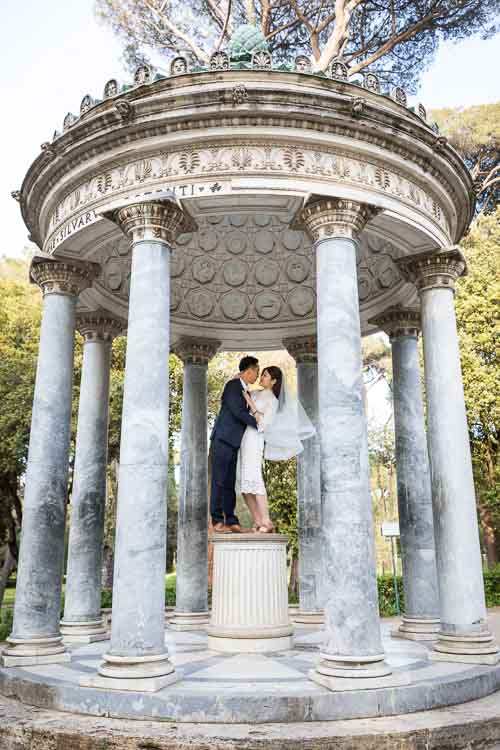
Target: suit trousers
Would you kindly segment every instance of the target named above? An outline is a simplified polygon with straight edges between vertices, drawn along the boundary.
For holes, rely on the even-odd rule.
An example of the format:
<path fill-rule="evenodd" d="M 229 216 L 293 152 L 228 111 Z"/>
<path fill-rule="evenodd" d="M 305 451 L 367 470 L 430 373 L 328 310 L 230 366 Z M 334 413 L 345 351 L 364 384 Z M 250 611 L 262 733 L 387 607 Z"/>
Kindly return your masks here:
<path fill-rule="evenodd" d="M 210 509 L 213 523 L 224 522 L 228 525 L 239 524 L 238 518 L 235 514 L 236 498 L 235 485 L 238 453 L 239 449 L 222 440 L 216 438 L 211 441 L 212 473 Z"/>

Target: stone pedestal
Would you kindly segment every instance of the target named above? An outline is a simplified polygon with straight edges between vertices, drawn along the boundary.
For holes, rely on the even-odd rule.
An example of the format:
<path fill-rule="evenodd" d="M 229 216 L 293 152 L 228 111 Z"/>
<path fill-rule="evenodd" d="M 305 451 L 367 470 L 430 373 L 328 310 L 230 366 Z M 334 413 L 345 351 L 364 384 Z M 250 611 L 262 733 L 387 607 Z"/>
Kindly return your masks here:
<path fill-rule="evenodd" d="M 399 627 L 390 634 L 394 636 L 413 640 L 436 640 L 439 627 L 439 601 L 436 569 L 430 474 L 421 384 L 418 345 L 418 335 L 420 328 L 420 314 L 418 309 L 407 309 L 400 307 L 391 307 L 370 321 L 383 329 L 390 337 L 392 348 L 393 391 L 399 520 L 405 601 L 405 614 Z"/>
<path fill-rule="evenodd" d="M 72 399 L 75 311 L 78 294 L 93 282 L 98 270 L 96 264 L 57 261 L 49 257 L 34 256 L 29 277 L 43 289 L 44 300 L 25 487 L 22 531 L 12 634 L 3 653 L 3 666 L 24 666 L 70 660 L 63 644 L 59 626 L 64 555 L 64 541 L 67 498 Z"/>
<path fill-rule="evenodd" d="M 425 253 L 398 261 L 407 279 L 416 283 L 421 302 L 428 426 L 428 438 L 432 491 L 437 570 L 440 604 L 440 628 L 431 658 L 448 661 L 493 664 L 499 661 L 498 647 L 487 623 L 476 503 L 461 371 L 453 296 L 455 280 L 466 272 L 465 258 L 457 246 L 437 252 Z"/>
<path fill-rule="evenodd" d="M 326 198 L 313 200 L 303 210 L 302 217 L 307 230 L 315 242 L 316 258 L 319 407 L 324 574 L 325 639 L 321 649 L 320 660 L 310 677 L 315 681 L 334 690 L 339 688 L 337 677 L 360 677 L 360 687 L 370 687 L 370 679 L 388 675 L 391 670 L 385 662 L 381 638 L 376 575 L 372 504 L 370 493 L 367 430 L 363 399 L 361 340 L 356 262 L 356 247 L 360 231 L 376 212 L 373 208 L 350 201 Z"/>
<path fill-rule="evenodd" d="M 212 596 L 212 611 L 208 635 L 208 646 L 211 650 L 230 653 L 245 652 L 263 653 L 287 650 L 292 647 L 292 626 L 289 622 L 286 553 L 287 537 L 279 534 L 244 533 L 240 534 L 214 534 L 214 574 Z"/>
<path fill-rule="evenodd" d="M 77 327 L 84 338 L 83 359 L 78 418 L 73 489 L 69 537 L 64 616 L 60 628 L 66 642 L 90 642 L 107 639 L 109 634 L 101 619 L 101 576 L 106 484 L 108 428 L 109 377 L 112 338 L 123 330 L 124 322 L 98 312 L 77 316 Z"/>
<path fill-rule="evenodd" d="M 324 623 L 324 614 L 321 600 L 323 556 L 320 469 L 320 447 L 318 429 L 318 373 L 316 336 L 286 339 L 283 343 L 297 364 L 297 375 L 298 397 L 307 415 L 317 430 L 317 434 L 304 442 L 304 451 L 298 456 L 297 467 L 298 533 L 299 539 L 299 610 L 293 616 L 294 622 L 310 625 L 320 625 Z"/>
<path fill-rule="evenodd" d="M 208 409 L 207 378 L 208 363 L 218 350 L 219 342 L 207 340 L 201 341 L 183 338 L 175 345 L 174 350 L 184 363 L 183 382 L 183 401 L 181 447 L 181 465 L 177 541 L 176 590 L 176 609 L 168 627 L 175 630 L 200 630 L 209 624 L 208 599 L 208 486 L 207 413 Z"/>

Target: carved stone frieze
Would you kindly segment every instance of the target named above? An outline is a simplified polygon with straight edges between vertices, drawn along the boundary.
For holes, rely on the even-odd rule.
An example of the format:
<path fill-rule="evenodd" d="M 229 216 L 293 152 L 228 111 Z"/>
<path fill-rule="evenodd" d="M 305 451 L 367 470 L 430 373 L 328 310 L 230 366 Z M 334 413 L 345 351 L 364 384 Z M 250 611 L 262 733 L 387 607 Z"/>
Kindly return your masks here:
<path fill-rule="evenodd" d="M 173 352 L 182 360 L 184 364 L 207 365 L 210 360 L 215 356 L 220 346 L 220 341 L 209 339 L 199 339 L 184 337 L 173 346 Z"/>
<path fill-rule="evenodd" d="M 456 280 L 467 273 L 466 259 L 458 245 L 438 251 L 427 252 L 399 259 L 397 263 L 405 279 L 414 283 L 420 293 L 426 289 L 437 288 L 449 288 L 454 292 Z"/>
<path fill-rule="evenodd" d="M 283 344 L 289 353 L 295 360 L 297 364 L 307 363 L 310 364 L 317 364 L 317 336 L 299 336 L 301 337 L 288 338 L 283 341 Z"/>
<path fill-rule="evenodd" d="M 107 311 L 94 311 L 96 312 L 81 313 L 77 315 L 76 322 L 76 327 L 83 337 L 85 341 L 93 341 L 100 340 L 110 342 L 116 337 L 122 335 L 126 327 L 125 321 L 112 316 Z"/>
<path fill-rule="evenodd" d="M 349 200 L 333 198 L 317 198 L 308 202 L 301 212 L 301 217 L 305 227 L 312 239 L 316 241 L 332 237 L 344 237 L 356 240 L 364 227 L 378 212 L 376 208 Z"/>
<path fill-rule="evenodd" d="M 390 337 L 391 341 L 400 336 L 409 336 L 418 337 L 421 327 L 420 310 L 417 308 L 407 308 L 400 306 L 391 306 L 380 314 L 368 320 L 368 322 L 380 328 Z"/>
<path fill-rule="evenodd" d="M 293 178 L 327 178 L 330 182 L 368 189 L 373 192 L 394 197 L 400 202 L 417 210 L 444 230 L 449 231 L 444 210 L 427 190 L 407 175 L 388 166 L 387 162 L 379 162 L 374 159 L 355 157 L 336 148 L 293 147 L 288 143 L 239 141 L 230 146 L 213 143 L 193 148 L 180 148 L 139 159 L 103 171 L 79 185 L 58 204 L 49 219 L 46 243 L 62 224 L 99 204 L 138 187 L 142 190 L 157 187 L 165 188 L 182 180 L 192 181 L 207 180 L 207 194 L 217 188 L 209 181 L 239 173 L 280 175 Z M 232 252 L 238 252 L 237 246 L 245 241 L 241 236 Z"/>
<path fill-rule="evenodd" d="M 31 282 L 37 284 L 41 289 L 44 297 L 50 294 L 63 294 L 77 297 L 85 288 L 90 287 L 99 274 L 100 268 L 98 263 L 62 260 L 57 260 L 49 256 L 35 255 L 31 262 L 29 274 Z"/>
<path fill-rule="evenodd" d="M 161 240 L 171 244 L 181 232 L 185 229 L 186 223 L 183 211 L 178 205 L 170 201 L 150 201 L 130 205 L 117 210 L 113 215 L 113 219 L 127 235 L 131 238 L 133 242 Z"/>

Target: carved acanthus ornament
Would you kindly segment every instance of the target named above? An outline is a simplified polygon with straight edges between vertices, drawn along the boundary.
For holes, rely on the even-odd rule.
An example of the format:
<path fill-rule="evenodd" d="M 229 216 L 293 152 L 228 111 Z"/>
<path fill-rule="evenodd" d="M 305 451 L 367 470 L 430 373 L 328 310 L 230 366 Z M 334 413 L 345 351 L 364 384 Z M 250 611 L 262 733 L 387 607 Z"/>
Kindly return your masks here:
<path fill-rule="evenodd" d="M 173 347 L 173 352 L 182 360 L 184 364 L 205 365 L 215 356 L 222 342 L 209 339 L 195 339 L 186 337 L 179 340 Z"/>
<path fill-rule="evenodd" d="M 308 233 L 315 242 L 321 240 L 333 237 L 347 238 L 356 240 L 367 223 L 378 213 L 379 209 L 374 207 L 349 200 L 333 198 L 320 198 L 309 201 L 301 212 L 301 218 Z"/>
<path fill-rule="evenodd" d="M 77 315 L 76 323 L 76 327 L 83 337 L 85 341 L 105 341 L 111 343 L 114 338 L 121 335 L 124 331 L 126 327 L 126 323 L 124 321 L 112 316 L 105 311 L 96 311 L 94 312 L 82 313 Z"/>
<path fill-rule="evenodd" d="M 83 290 L 91 286 L 100 273 L 100 267 L 97 263 L 63 260 L 57 260 L 53 258 L 39 255 L 32 259 L 29 273 L 31 282 L 37 284 L 42 290 L 43 296 L 51 294 L 63 294 L 77 297 Z"/>
<path fill-rule="evenodd" d="M 442 250 L 427 252 L 408 257 L 402 258 L 396 261 L 405 279 L 415 284 L 419 293 L 427 289 L 438 288 L 450 288 L 454 293 L 456 280 L 467 273 L 467 265 L 464 255 L 458 246 L 453 246 Z"/>
<path fill-rule="evenodd" d="M 390 337 L 391 341 L 396 338 L 402 336 L 407 336 L 418 337 L 421 327 L 421 323 L 420 312 L 418 308 L 405 308 L 401 306 L 394 306 L 387 309 L 380 314 L 370 319 L 368 322 L 380 328 Z"/>
<path fill-rule="evenodd" d="M 160 202 L 150 201 L 130 205 L 117 210 L 113 215 L 113 219 L 128 236 L 135 242 L 160 240 L 172 244 L 181 232 L 186 231 L 188 222 L 187 218 L 181 208 L 175 203 L 171 201 L 164 201 Z"/>
<path fill-rule="evenodd" d="M 289 353 L 294 359 L 297 364 L 317 364 L 317 337 L 313 335 L 284 339 L 283 344 Z"/>

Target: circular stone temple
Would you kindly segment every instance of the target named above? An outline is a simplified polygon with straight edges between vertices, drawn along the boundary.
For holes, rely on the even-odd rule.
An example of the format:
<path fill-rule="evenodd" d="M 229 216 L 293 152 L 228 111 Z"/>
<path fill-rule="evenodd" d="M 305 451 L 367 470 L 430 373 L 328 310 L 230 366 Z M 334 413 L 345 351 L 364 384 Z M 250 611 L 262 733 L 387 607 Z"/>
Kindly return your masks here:
<path fill-rule="evenodd" d="M 32 261 L 31 278 L 44 292 L 44 306 L 28 468 L 13 631 L 4 651 L 0 687 L 12 695 L 40 704 L 89 713 L 193 721 L 290 721 L 292 704 L 300 721 L 390 714 L 455 703 L 489 693 L 499 685 L 498 650 L 486 620 L 477 520 L 453 303 L 454 283 L 467 269 L 458 246 L 475 210 L 472 178 L 457 153 L 426 119 L 425 108 L 411 109 L 401 88 L 383 94 L 377 75 L 366 73 L 362 84 L 350 81 L 345 63 L 335 60 L 327 74 L 314 74 L 306 57 L 276 67 L 264 42 L 248 27 L 237 33 L 228 52 L 217 51 L 206 68 L 194 68 L 187 56 L 174 57 L 168 77 L 140 65 L 131 84 L 107 81 L 102 100 L 84 96 L 79 117 L 67 114 L 63 131 L 43 146 L 15 197 L 40 253 Z M 207 364 L 218 350 L 288 350 L 297 362 L 299 397 L 318 430 L 298 461 L 300 600 L 294 650 L 287 652 L 288 668 L 303 671 L 291 687 L 283 664 L 277 671 L 279 686 L 267 696 L 266 669 L 256 697 L 246 688 L 259 661 L 246 662 L 243 685 L 229 696 L 218 683 L 204 691 L 180 666 L 179 649 L 199 651 L 207 642 L 181 639 L 202 635 L 209 618 L 207 595 Z M 382 636 L 379 620 L 361 357 L 361 336 L 383 329 L 392 337 L 398 491 L 406 610 L 395 641 Z M 121 445 L 111 641 L 100 617 L 100 575 L 105 487 L 110 348 L 113 337 L 127 332 L 127 352 Z M 166 644 L 164 630 L 166 493 L 168 449 L 168 359 L 172 350 L 185 362 L 176 608 Z M 60 621 L 75 328 L 85 337 L 78 423 L 64 616 Z M 427 426 L 425 430 L 417 341 L 421 329 L 424 344 Z M 99 664 L 97 672 L 85 665 L 86 657 Z M 136 698 L 155 691 L 154 700 Z M 57 663 L 73 659 L 72 669 Z"/>

